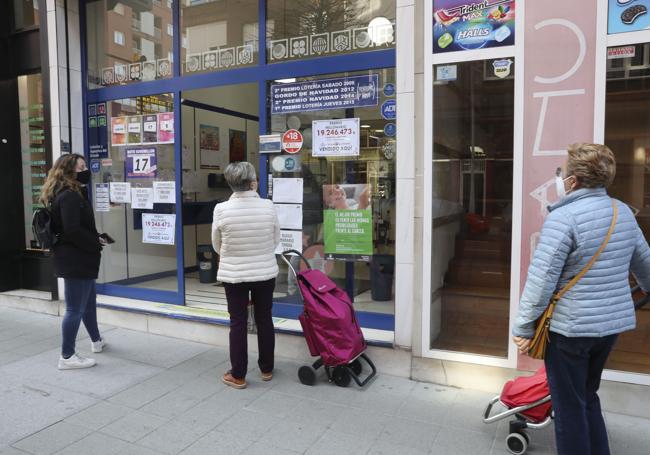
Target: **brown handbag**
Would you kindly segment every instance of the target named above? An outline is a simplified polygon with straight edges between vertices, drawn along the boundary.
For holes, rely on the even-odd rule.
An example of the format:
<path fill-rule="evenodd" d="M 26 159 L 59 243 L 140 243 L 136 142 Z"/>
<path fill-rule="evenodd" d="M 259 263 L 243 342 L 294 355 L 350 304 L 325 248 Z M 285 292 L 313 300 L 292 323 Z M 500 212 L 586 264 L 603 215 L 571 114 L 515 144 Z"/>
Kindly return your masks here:
<path fill-rule="evenodd" d="M 537 359 L 544 359 L 549 339 L 549 334 L 552 317 L 556 304 L 562 297 L 568 291 L 586 274 L 596 261 L 608 243 L 614 231 L 617 219 L 618 212 L 618 208 L 614 200 L 612 200 L 613 216 L 609 230 L 601 246 L 585 267 L 568 283 L 558 292 L 551 297 L 549 304 L 545 311 L 538 319 L 536 323 L 536 329 L 528 351 L 528 356 Z"/>

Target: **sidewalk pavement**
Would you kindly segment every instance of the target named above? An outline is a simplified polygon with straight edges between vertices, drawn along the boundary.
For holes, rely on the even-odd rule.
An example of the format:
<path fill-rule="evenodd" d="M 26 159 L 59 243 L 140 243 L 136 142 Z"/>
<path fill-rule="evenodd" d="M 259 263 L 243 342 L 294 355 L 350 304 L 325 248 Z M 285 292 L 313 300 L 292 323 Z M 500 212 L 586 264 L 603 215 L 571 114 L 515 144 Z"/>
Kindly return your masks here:
<path fill-rule="evenodd" d="M 381 374 L 362 391 L 355 385 L 342 389 L 321 379 L 315 387 L 302 386 L 297 379 L 298 364 L 290 359 L 278 359 L 273 380 L 267 383 L 260 380 L 254 357 L 250 358 L 249 387 L 244 390 L 234 390 L 223 385 L 219 379 L 228 366 L 227 350 L 207 345 L 105 326 L 101 329 L 108 343 L 105 353 L 93 355 L 99 365 L 88 370 L 58 371 L 56 367 L 60 342 L 60 318 L 0 307 L 0 455 L 34 454 L 127 455 L 180 454 L 184 455 L 247 454 L 427 454 L 505 454 L 506 421 L 491 425 L 482 424 L 481 414 L 492 394 L 444 387 Z M 621 415 L 606 414 L 613 453 L 624 455 L 647 454 L 650 446 L 650 421 Z M 531 431 L 530 454 L 554 454 L 552 426 L 540 431 Z M 82 326 L 78 343 L 79 353 L 88 355 L 90 344 Z"/>

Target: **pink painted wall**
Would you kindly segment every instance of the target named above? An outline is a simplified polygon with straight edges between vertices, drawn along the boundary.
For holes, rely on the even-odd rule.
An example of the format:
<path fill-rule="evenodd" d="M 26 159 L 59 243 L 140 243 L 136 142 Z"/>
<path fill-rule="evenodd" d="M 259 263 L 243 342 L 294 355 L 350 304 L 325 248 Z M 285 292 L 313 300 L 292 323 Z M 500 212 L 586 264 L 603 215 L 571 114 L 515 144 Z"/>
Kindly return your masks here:
<path fill-rule="evenodd" d="M 524 112 L 524 134 L 523 217 L 521 271 L 521 290 L 524 285 L 527 271 L 538 233 L 543 223 L 547 205 L 557 200 L 553 179 L 556 168 L 564 163 L 566 146 L 574 142 L 593 142 L 596 43 L 597 31 L 596 16 L 597 0 L 584 0 L 568 2 L 563 0 L 526 1 L 525 16 Z M 518 360 L 518 369 L 534 369 L 539 363 L 521 355 Z"/>

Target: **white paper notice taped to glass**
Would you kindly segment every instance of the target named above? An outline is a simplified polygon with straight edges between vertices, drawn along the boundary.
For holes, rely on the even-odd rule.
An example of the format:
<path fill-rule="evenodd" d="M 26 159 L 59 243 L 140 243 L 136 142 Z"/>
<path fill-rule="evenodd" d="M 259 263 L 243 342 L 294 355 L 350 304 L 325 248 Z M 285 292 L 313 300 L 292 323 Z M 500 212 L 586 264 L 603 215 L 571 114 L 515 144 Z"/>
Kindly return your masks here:
<path fill-rule="evenodd" d="M 109 187 L 109 183 L 99 183 L 95 185 L 95 207 L 97 212 L 110 212 Z"/>
<path fill-rule="evenodd" d="M 175 214 L 156 214 L 144 213 L 142 216 L 142 227 L 143 235 L 142 242 L 152 244 L 171 245 L 175 244 Z"/>
<path fill-rule="evenodd" d="M 291 229 L 302 230 L 302 204 L 275 204 L 275 208 L 277 213 L 281 229 Z"/>
<path fill-rule="evenodd" d="M 276 249 L 275 254 L 281 254 L 285 251 L 290 250 L 296 250 L 302 252 L 302 231 L 281 230 L 281 234 L 280 243 Z"/>
<path fill-rule="evenodd" d="M 359 118 L 354 118 L 350 119 L 340 119 L 314 120 L 312 123 L 312 156 L 317 157 L 340 156 L 358 156 L 360 151 Z"/>
<path fill-rule="evenodd" d="M 273 192 L 272 194 L 273 202 L 288 203 L 296 203 L 301 204 L 303 201 L 303 178 L 273 178 L 272 185 Z"/>
<path fill-rule="evenodd" d="M 153 184 L 153 193 L 154 191 L 153 200 L 154 203 L 164 203 L 175 204 L 176 200 L 176 196 L 175 181 L 154 181 Z"/>
<path fill-rule="evenodd" d="M 133 209 L 153 209 L 153 188 L 132 188 L 131 193 L 131 203 Z"/>
<path fill-rule="evenodd" d="M 110 182 L 110 201 L 113 203 L 131 203 L 131 182 Z"/>

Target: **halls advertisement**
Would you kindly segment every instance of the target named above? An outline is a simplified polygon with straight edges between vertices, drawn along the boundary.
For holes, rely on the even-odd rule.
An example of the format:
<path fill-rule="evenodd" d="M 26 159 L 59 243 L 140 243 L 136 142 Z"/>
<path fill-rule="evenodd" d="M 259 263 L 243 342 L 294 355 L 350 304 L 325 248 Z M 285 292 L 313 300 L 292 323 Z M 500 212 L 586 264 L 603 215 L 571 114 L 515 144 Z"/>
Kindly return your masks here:
<path fill-rule="evenodd" d="M 433 39 L 433 53 L 439 53 L 514 45 L 515 35 L 515 0 L 485 0 L 481 1 L 461 0 L 434 0 L 433 5 L 434 10 Z"/>

